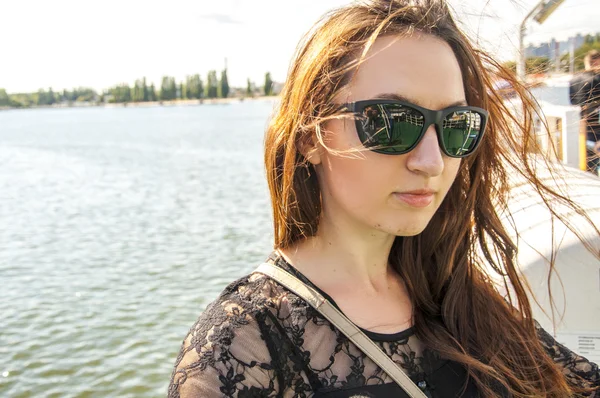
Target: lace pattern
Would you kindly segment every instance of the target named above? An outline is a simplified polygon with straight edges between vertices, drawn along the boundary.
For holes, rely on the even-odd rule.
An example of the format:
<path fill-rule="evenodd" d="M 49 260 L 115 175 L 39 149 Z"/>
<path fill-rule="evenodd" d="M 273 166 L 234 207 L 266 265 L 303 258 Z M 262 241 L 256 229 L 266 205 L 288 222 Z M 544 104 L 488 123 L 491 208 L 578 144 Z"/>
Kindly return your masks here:
<path fill-rule="evenodd" d="M 231 283 L 214 302 L 209 305 L 192 327 L 184 341 L 176 361 L 168 392 L 169 398 L 191 397 L 320 397 L 342 391 L 348 392 L 344 397 L 373 395 L 351 395 L 351 391 L 366 391 L 370 388 L 395 386 L 392 380 L 348 339 L 302 299 L 265 275 L 254 273 Z M 408 330 L 391 335 L 367 333 L 393 361 L 399 364 L 429 397 L 448 396 L 449 386 L 440 384 L 442 379 L 434 375 L 442 373 L 442 367 L 456 377 L 456 392 L 461 391 L 467 379 L 465 372 L 422 346 L 412 331 Z M 541 342 L 555 361 L 562 366 L 569 377 L 581 376 L 594 385 L 600 385 L 600 373 L 598 367 L 559 344 L 537 324 Z M 276 264 L 289 271 L 294 271 L 283 259 L 277 258 Z M 295 271 L 298 277 L 309 283 L 303 276 Z"/>

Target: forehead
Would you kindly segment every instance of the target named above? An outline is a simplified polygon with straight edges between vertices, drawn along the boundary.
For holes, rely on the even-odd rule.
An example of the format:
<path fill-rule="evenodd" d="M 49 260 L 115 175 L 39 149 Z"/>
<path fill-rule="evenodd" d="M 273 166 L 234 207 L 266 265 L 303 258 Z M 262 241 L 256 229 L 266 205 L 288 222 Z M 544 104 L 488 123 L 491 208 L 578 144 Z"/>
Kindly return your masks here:
<path fill-rule="evenodd" d="M 462 76 L 458 62 L 450 46 L 440 39 L 430 35 L 423 34 L 409 37 L 385 36 L 377 39 L 367 54 L 366 61 L 362 63 L 353 78 L 340 94 L 342 102 L 349 102 L 376 98 L 378 94 L 389 93 L 398 94 L 409 99 L 418 105 L 431 109 L 441 109 L 465 99 Z"/>

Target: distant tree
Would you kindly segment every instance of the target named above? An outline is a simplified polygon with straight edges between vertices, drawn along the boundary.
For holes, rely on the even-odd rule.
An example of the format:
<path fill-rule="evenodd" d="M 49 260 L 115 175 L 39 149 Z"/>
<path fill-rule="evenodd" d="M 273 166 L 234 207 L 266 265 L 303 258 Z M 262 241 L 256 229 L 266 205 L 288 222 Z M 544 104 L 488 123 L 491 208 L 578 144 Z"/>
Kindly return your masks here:
<path fill-rule="evenodd" d="M 161 83 L 161 86 L 159 96 L 160 100 L 166 100 L 170 99 L 169 96 L 169 79 L 167 76 L 163 76 Z"/>
<path fill-rule="evenodd" d="M 50 87 L 47 94 L 47 104 L 49 105 L 53 105 L 56 101 L 55 97 L 55 93 L 53 91 L 51 87 Z"/>
<path fill-rule="evenodd" d="M 45 105 L 45 99 L 46 95 L 44 90 L 43 89 L 39 89 L 37 93 L 35 93 L 32 95 L 33 99 L 33 102 L 37 105 Z"/>
<path fill-rule="evenodd" d="M 179 88 L 179 97 L 182 99 L 186 99 L 187 97 L 186 93 L 184 89 L 184 84 L 182 83 L 180 83 Z"/>
<path fill-rule="evenodd" d="M 157 99 L 156 91 L 155 88 L 154 83 L 152 83 L 148 91 L 148 100 L 151 101 L 156 101 Z"/>
<path fill-rule="evenodd" d="M 43 89 L 39 89 L 37 93 L 33 94 L 34 102 L 37 105 L 46 105 L 46 94 L 44 90 Z"/>
<path fill-rule="evenodd" d="M 587 34 L 584 39 L 584 44 L 590 44 L 594 43 L 595 39 L 595 37 L 593 35 L 589 34 Z"/>
<path fill-rule="evenodd" d="M 135 82 L 132 95 L 132 101 L 135 102 L 140 102 L 144 101 L 144 81 L 140 79 L 139 79 L 135 81 Z"/>
<path fill-rule="evenodd" d="M 122 84 L 119 91 L 120 93 L 120 97 L 121 101 L 119 102 L 130 102 L 132 98 L 131 95 L 131 90 L 130 86 L 126 84 Z"/>
<path fill-rule="evenodd" d="M 128 84 L 121 84 L 109 89 L 109 94 L 113 97 L 108 101 L 111 102 L 120 103 L 124 103 L 131 102 L 132 98 L 132 91 Z"/>
<path fill-rule="evenodd" d="M 229 93 L 229 87 L 227 75 L 227 71 L 225 68 L 221 73 L 221 77 L 219 86 L 219 90 L 218 96 L 222 98 L 227 98 Z"/>
<path fill-rule="evenodd" d="M 581 46 L 575 50 L 574 55 L 574 68 L 576 72 L 584 70 L 584 59 L 588 52 L 592 50 L 600 51 L 600 34 L 598 34 L 595 41 L 586 42 Z M 567 54 L 562 55 L 561 60 L 562 69 L 565 71 L 569 71 L 569 63 L 570 57 L 569 53 L 565 53 Z"/>
<path fill-rule="evenodd" d="M 545 73 L 549 71 L 550 67 L 550 61 L 548 57 L 530 57 L 526 59 L 526 74 Z M 516 61 L 507 61 L 502 65 L 516 74 Z"/>
<path fill-rule="evenodd" d="M 123 102 L 130 102 L 131 100 L 131 89 L 129 85 L 125 84 L 123 84 L 121 88 L 122 96 L 121 95 L 122 101 Z"/>
<path fill-rule="evenodd" d="M 177 93 L 177 85 L 174 77 L 171 77 L 169 81 L 169 88 L 171 93 L 171 97 L 172 99 L 176 99 L 178 98 Z"/>
<path fill-rule="evenodd" d="M 272 95 L 273 87 L 273 81 L 272 81 L 270 72 L 268 72 L 265 74 L 264 93 L 267 97 L 268 96 Z"/>
<path fill-rule="evenodd" d="M 93 89 L 89 88 L 79 87 L 81 88 L 73 89 L 72 96 L 75 101 L 82 102 L 89 102 L 94 100 L 97 96 L 97 94 Z"/>
<path fill-rule="evenodd" d="M 131 89 L 128 84 L 123 84 L 122 87 L 122 96 L 123 102 L 130 102 L 131 100 Z"/>
<path fill-rule="evenodd" d="M 186 77 L 185 86 L 185 94 L 186 98 L 190 99 L 195 98 L 194 95 L 194 88 L 192 81 L 192 76 L 187 75 Z"/>
<path fill-rule="evenodd" d="M 198 99 L 202 98 L 204 94 L 203 90 L 202 81 L 199 74 L 197 74 L 190 76 L 186 76 L 186 80 L 185 87 L 186 97 L 189 99 Z"/>
<path fill-rule="evenodd" d="M 53 93 L 54 98 L 55 102 L 62 101 L 75 102 L 73 101 L 82 102 L 94 102 L 99 97 L 95 90 L 90 88 L 80 87 L 78 88 L 73 88 L 71 91 L 64 89 L 60 95 Z"/>
<path fill-rule="evenodd" d="M 56 101 L 55 95 L 51 87 L 46 93 L 46 91 L 42 89 L 38 90 L 38 92 L 32 95 L 33 103 L 44 106 L 51 105 L 55 103 Z"/>
<path fill-rule="evenodd" d="M 19 108 L 27 108 L 32 106 L 36 104 L 37 97 L 37 93 L 31 94 L 18 93 L 16 94 L 9 94 L 9 106 Z"/>
<path fill-rule="evenodd" d="M 194 76 L 197 76 L 197 96 L 196 98 L 200 99 L 204 98 L 205 91 L 204 88 L 203 81 L 200 76 L 199 74 L 198 74 Z"/>
<path fill-rule="evenodd" d="M 185 94 L 186 98 L 190 99 L 195 98 L 195 85 L 193 81 L 193 77 L 188 75 L 186 76 L 185 89 Z"/>
<path fill-rule="evenodd" d="M 143 94 L 142 99 L 144 102 L 149 101 L 149 94 L 147 85 L 146 81 L 146 77 L 143 77 L 142 81 L 143 89 Z"/>
<path fill-rule="evenodd" d="M 208 72 L 207 78 L 207 82 L 205 90 L 207 99 L 208 98 L 216 98 L 218 94 L 218 84 L 217 75 L 215 70 L 212 70 Z"/>
<path fill-rule="evenodd" d="M 253 95 L 253 85 L 250 79 L 248 77 L 247 81 L 246 94 L 246 96 L 252 97 Z"/>
<path fill-rule="evenodd" d="M 5 90 L 0 88 L 0 106 L 9 106 L 10 104 L 10 100 L 8 95 L 6 91 Z"/>
<path fill-rule="evenodd" d="M 526 59 L 526 73 L 528 74 L 541 73 L 545 73 L 549 71 L 551 66 L 550 63 L 550 59 L 547 57 L 531 57 Z"/>
<path fill-rule="evenodd" d="M 163 76 L 162 80 L 160 98 L 162 100 L 172 100 L 176 98 L 177 93 L 177 89 L 174 77 Z"/>

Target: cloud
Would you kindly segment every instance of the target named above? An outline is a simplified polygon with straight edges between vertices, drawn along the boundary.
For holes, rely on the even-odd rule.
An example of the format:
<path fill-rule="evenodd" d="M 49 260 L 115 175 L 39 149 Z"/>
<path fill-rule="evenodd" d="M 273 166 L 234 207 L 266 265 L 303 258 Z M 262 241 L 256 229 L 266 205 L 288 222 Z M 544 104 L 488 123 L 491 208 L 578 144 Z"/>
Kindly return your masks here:
<path fill-rule="evenodd" d="M 200 16 L 201 19 L 210 20 L 218 23 L 227 24 L 241 24 L 241 22 L 232 18 L 232 17 L 226 14 L 212 13 L 213 14 L 208 14 Z"/>

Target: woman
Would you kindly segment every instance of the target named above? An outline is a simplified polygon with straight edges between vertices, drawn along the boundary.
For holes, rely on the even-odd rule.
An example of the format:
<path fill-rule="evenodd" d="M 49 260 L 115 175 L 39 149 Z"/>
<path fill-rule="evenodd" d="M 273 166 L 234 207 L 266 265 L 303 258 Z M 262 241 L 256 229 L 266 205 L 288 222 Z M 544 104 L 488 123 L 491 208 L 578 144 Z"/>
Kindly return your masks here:
<path fill-rule="evenodd" d="M 549 206 L 556 201 L 577 209 L 576 205 L 545 187 L 535 176 L 529 156 L 531 142 L 513 136 L 514 124 L 529 132 L 532 105 L 512 75 L 472 47 L 453 21 L 443 0 L 381 0 L 362 5 L 352 5 L 333 12 L 308 36 L 292 65 L 278 108 L 267 131 L 265 159 L 274 215 L 275 250 L 267 259 L 323 294 L 385 352 L 430 397 L 476 396 L 563 397 L 579 394 L 593 396 L 600 379 L 598 367 L 560 345 L 532 319 L 530 305 L 516 271 L 515 248 L 496 214 L 503 209 L 508 171 L 518 171 L 534 184 Z M 203 313 L 182 344 L 169 389 L 169 397 L 407 397 L 404 391 L 364 353 L 304 300 L 268 276 L 255 272 L 230 284 Z M 524 99 L 525 121 L 514 120 L 492 88 L 493 73 L 511 81 Z M 502 297 L 492 285 L 487 268 L 504 276 L 514 289 L 517 302 Z"/>

